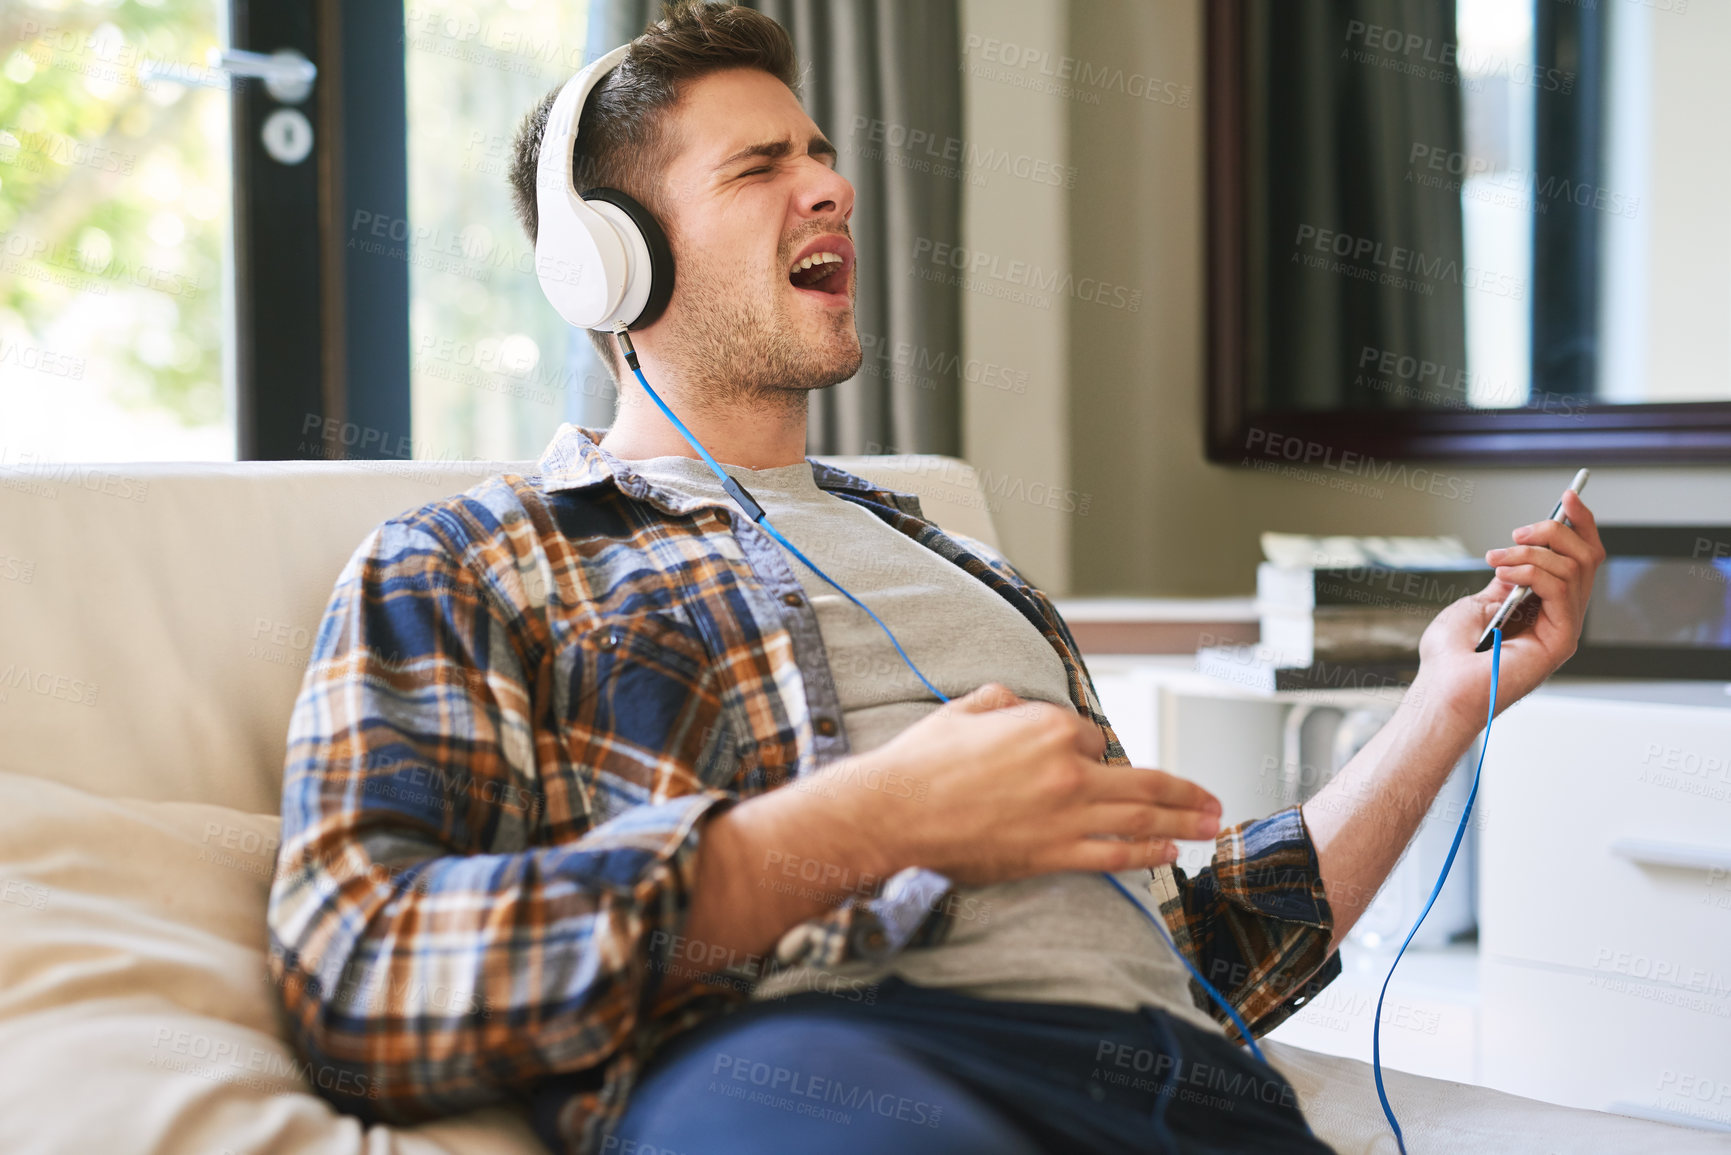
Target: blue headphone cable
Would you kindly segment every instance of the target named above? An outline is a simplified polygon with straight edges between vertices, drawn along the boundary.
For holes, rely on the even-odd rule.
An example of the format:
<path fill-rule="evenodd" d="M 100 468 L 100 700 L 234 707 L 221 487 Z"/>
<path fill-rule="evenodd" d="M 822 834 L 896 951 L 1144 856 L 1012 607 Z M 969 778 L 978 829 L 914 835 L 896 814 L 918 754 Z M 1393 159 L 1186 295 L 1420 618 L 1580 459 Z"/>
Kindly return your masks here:
<path fill-rule="evenodd" d="M 865 613 L 881 628 L 904 662 L 940 703 L 952 700 L 931 683 L 908 656 L 885 623 L 871 609 L 812 562 L 771 524 L 765 511 L 740 484 L 723 469 L 650 386 L 642 372 L 637 354 L 623 325 L 614 330 L 627 364 L 646 393 L 721 482 L 724 490 L 754 522 L 805 565 Z M 1485 737 L 1469 797 L 1445 863 L 1425 907 L 1396 956 L 1383 985 L 1373 1029 L 1373 1065 L 1379 1100 L 1404 1155 L 1404 1137 L 1384 1091 L 1380 1059 L 1380 1024 L 1383 999 L 1395 968 L 1440 894 L 1465 833 L 1478 787 L 1496 700 L 1502 630 L 1493 631 L 1491 690 Z M 1178 948 L 1160 919 L 1133 895 L 1115 875 L 1101 871 L 1102 877 L 1144 914 L 1195 981 L 1223 1011 L 1257 1060 L 1266 1063 L 1265 1057 L 1241 1016 Z"/>
<path fill-rule="evenodd" d="M 1441 871 L 1422 912 L 1409 931 L 1385 977 L 1378 999 L 1373 1027 L 1373 1069 L 1377 1091 L 1382 1110 L 1392 1129 L 1401 1155 L 1406 1155 L 1403 1133 L 1390 1104 L 1385 1090 L 1380 1057 L 1380 1030 L 1383 1004 L 1388 986 L 1405 951 L 1440 895 L 1467 829 L 1480 784 L 1485 755 L 1488 751 L 1489 734 L 1494 719 L 1500 668 L 1500 651 L 1502 640 L 1502 628 L 1493 629 L 1491 676 L 1486 726 L 1472 783 L 1461 818 Z"/>
<path fill-rule="evenodd" d="M 628 365 L 649 397 L 721 481 L 723 488 L 753 522 L 762 528 L 816 574 L 871 617 L 884 632 L 902 659 L 940 703 L 952 700 L 932 684 L 911 660 L 884 622 L 855 596 L 826 574 L 795 547 L 769 522 L 766 512 L 734 478 L 728 475 L 647 382 L 629 337 L 622 327 L 614 330 Z M 1117 878 L 1107 871 L 1101 875 L 1146 916 L 1194 979 L 1224 1011 L 1258 1060 L 1265 1061 L 1259 1047 L 1241 1018 L 1234 1009 L 1177 948 L 1159 919 L 1131 894 Z"/>
<path fill-rule="evenodd" d="M 874 612 L 850 592 L 826 574 L 791 543 L 769 522 L 767 514 L 737 480 L 728 475 L 675 414 L 649 385 L 642 371 L 635 351 L 625 330 L 621 327 L 615 330 L 628 365 L 647 394 L 722 483 L 723 488 L 754 523 L 758 525 L 800 561 L 864 612 L 882 629 L 902 659 L 931 693 L 944 702 L 950 701 L 917 668 L 887 626 Z"/>

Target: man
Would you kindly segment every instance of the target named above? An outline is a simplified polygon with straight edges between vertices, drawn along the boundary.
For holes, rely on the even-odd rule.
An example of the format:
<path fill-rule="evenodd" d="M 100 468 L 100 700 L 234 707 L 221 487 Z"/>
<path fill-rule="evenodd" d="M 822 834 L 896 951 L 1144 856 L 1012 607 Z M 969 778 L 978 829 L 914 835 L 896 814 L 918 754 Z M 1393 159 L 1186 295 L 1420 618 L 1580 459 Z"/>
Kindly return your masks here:
<path fill-rule="evenodd" d="M 1231 1042 L 1150 914 L 1258 1035 L 1271 1029 L 1339 972 L 1338 945 L 1397 860 L 1433 796 L 1484 721 L 1490 664 L 1472 645 L 1511 582 L 1533 587 L 1543 612 L 1503 648 L 1501 703 L 1529 692 L 1572 652 L 1601 548 L 1590 512 L 1574 497 L 1564 505 L 1576 528 L 1547 523 L 1518 530 L 1489 588 L 1446 609 L 1424 635 L 1422 672 L 1391 723 L 1306 807 L 1219 832 L 1219 803 L 1198 785 L 1128 763 L 1053 605 L 985 544 L 936 530 L 910 498 L 804 458 L 807 395 L 857 370 L 850 185 L 835 172 L 836 151 L 798 104 L 793 49 L 779 25 L 748 9 L 678 4 L 591 95 L 580 125 L 578 171 L 642 200 L 668 232 L 678 274 L 664 315 L 633 334 L 645 376 L 785 535 L 880 616 L 924 675 L 955 700 L 940 707 L 876 625 L 744 517 L 596 335 L 622 385 L 618 417 L 607 433 L 562 426 L 532 477 L 503 476 L 383 524 L 338 579 L 290 728 L 282 853 L 271 899 L 272 966 L 304 1052 L 366 1092 L 333 1099 L 367 1117 L 406 1121 L 511 1098 L 528 1104 L 542 1138 L 560 1151 L 760 1151 L 1319 1150 L 1284 1079 Z M 534 173 L 550 98 L 526 122 L 512 179 L 528 231 L 536 233 Z M 1216 855 L 1194 879 L 1173 868 L 1175 840 L 1215 838 Z M 1130 903 L 1099 872 L 1111 872 L 1141 899 Z"/>

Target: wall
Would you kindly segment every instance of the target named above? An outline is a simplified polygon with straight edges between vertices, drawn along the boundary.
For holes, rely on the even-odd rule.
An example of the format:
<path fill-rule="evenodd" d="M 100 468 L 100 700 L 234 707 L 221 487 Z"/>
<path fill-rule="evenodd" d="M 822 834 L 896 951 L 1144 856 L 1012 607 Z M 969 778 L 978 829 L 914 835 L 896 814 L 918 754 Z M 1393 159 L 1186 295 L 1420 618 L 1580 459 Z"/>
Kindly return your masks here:
<path fill-rule="evenodd" d="M 1651 47 L 1650 158 L 1653 169 L 1648 187 L 1651 199 L 1639 216 L 1647 231 L 1653 263 L 1647 279 L 1646 354 L 1651 378 L 1666 383 L 1670 396 L 1692 400 L 1721 399 L 1731 387 L 1731 207 L 1726 193 L 1731 184 L 1731 75 L 1723 59 L 1731 38 L 1731 4 L 1697 3 L 1678 13 L 1624 3 L 1613 9 L 1614 23 L 1645 22 Z"/>
<path fill-rule="evenodd" d="M 1058 301 L 1028 304 L 1024 283 L 1030 269 L 1059 270 L 1069 267 L 1066 187 L 1068 130 L 1063 103 L 1026 84 L 1027 76 L 993 61 L 1003 43 L 1050 46 L 1063 44 L 1066 0 L 962 0 L 965 151 L 973 163 L 969 183 L 964 185 L 963 230 L 959 248 L 942 256 L 952 275 L 965 276 L 963 331 L 967 366 L 963 388 L 963 455 L 979 470 L 1003 548 L 1038 586 L 1056 592 L 1070 587 L 1074 497 L 1070 493 L 1070 462 L 1067 310 Z"/>
<path fill-rule="evenodd" d="M 1060 199 L 1018 180 L 969 189 L 969 243 L 1043 257 L 1066 252 L 1076 285 L 1092 282 L 1047 310 L 968 294 L 970 354 L 1013 354 L 1040 365 L 1042 374 L 1023 398 L 966 396 L 965 452 L 977 465 L 1027 473 L 1059 470 L 1077 508 L 1063 514 L 1025 500 L 1004 500 L 994 512 L 1012 557 L 1055 593 L 1199 596 L 1250 593 L 1262 529 L 1318 533 L 1455 533 L 1477 552 L 1506 542 L 1513 527 L 1543 518 L 1574 471 L 1572 466 L 1469 468 L 1449 463 L 1411 462 L 1403 483 L 1382 484 L 1336 470 L 1277 475 L 1208 463 L 1203 457 L 1204 287 L 1203 263 L 1202 0 L 1044 0 L 1003 4 L 965 0 L 964 32 L 1016 42 L 1018 65 L 1010 82 L 967 76 L 968 131 L 1025 132 L 1029 148 L 1062 149 L 1075 171 L 1074 185 Z M 1731 467 L 1604 467 L 1595 466 L 1588 500 L 1601 520 L 1621 523 L 1731 520 Z M 1135 312 L 1115 306 L 1125 295 L 1097 299 L 1100 282 L 1141 295 Z M 1044 367 L 1059 348 L 1065 361 L 1049 380 Z M 1067 547 L 1068 565 L 1054 563 L 1042 551 Z M 1064 141 L 1051 140 L 1053 113 L 1061 117 Z M 1430 493 L 1431 472 L 1440 472 L 1442 497 Z"/>

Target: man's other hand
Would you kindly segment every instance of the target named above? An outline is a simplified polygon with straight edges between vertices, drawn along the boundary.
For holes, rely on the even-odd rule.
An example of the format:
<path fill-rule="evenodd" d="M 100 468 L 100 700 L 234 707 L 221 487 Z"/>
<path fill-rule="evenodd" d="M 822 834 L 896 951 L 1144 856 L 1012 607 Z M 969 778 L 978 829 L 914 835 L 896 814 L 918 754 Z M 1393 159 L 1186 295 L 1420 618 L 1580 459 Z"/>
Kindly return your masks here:
<path fill-rule="evenodd" d="M 980 885 L 1060 871 L 1117 871 L 1169 863 L 1177 857 L 1173 839 L 1207 839 L 1218 833 L 1221 803 L 1200 786 L 1157 770 L 1102 763 L 1106 740 L 1100 728 L 1070 707 L 1021 699 L 1000 684 L 989 683 L 944 705 L 878 749 L 841 760 L 811 778 L 812 787 L 835 785 L 846 821 L 885 856 L 886 874 L 914 865 L 932 869 L 963 885 Z"/>
<path fill-rule="evenodd" d="M 1473 652 L 1480 635 L 1508 593 L 1517 586 L 1529 586 L 1533 592 L 1504 625 L 1497 704 L 1498 713 L 1533 689 L 1575 653 L 1596 572 L 1606 557 L 1592 513 L 1576 493 L 1565 492 L 1562 511 L 1574 525 L 1547 520 L 1513 530 L 1514 546 L 1488 551 L 1485 559 L 1496 568 L 1496 576 L 1484 590 L 1459 600 L 1445 608 L 1427 628 L 1420 642 L 1421 666 L 1410 697 L 1438 705 L 1474 734 L 1484 725 L 1490 685 L 1491 654 Z"/>

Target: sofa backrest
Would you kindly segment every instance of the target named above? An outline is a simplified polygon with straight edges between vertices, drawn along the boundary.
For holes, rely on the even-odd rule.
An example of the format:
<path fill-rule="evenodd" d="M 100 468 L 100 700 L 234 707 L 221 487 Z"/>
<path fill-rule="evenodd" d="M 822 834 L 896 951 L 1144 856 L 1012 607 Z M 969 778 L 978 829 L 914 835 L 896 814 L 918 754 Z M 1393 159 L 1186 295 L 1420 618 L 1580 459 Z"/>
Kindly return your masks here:
<path fill-rule="evenodd" d="M 533 462 L 246 462 L 217 464 L 33 465 L 0 470 L 0 769 L 50 778 L 100 794 L 213 803 L 266 814 L 277 812 L 288 722 L 318 624 L 336 577 L 365 534 L 388 517 L 460 491 L 496 472 L 532 473 Z M 928 517 L 950 530 L 997 544 L 977 474 L 958 459 L 931 456 L 824 458 L 885 486 L 918 493 Z"/>

